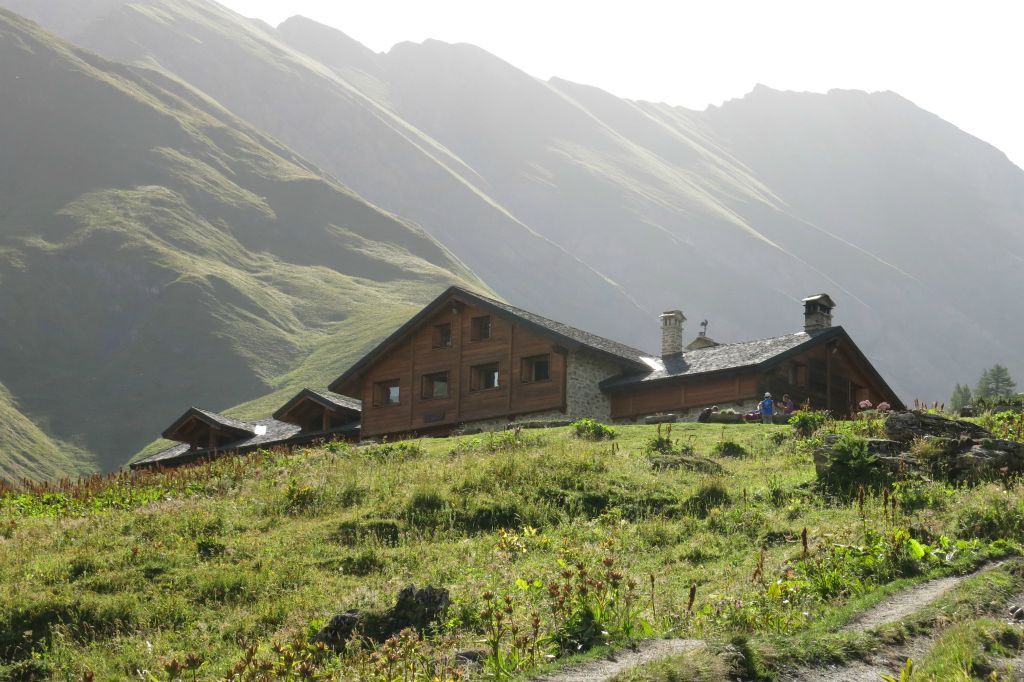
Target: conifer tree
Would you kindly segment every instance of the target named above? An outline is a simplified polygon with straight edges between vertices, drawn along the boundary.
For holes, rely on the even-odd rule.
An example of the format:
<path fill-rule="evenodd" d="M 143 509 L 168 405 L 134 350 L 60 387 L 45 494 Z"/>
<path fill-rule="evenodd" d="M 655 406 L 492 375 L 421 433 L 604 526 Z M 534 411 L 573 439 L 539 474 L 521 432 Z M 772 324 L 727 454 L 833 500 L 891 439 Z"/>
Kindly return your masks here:
<path fill-rule="evenodd" d="M 975 396 L 988 399 L 1012 396 L 1016 389 L 1016 384 L 1006 367 L 997 363 L 982 373 L 975 390 Z"/>
<path fill-rule="evenodd" d="M 972 399 L 972 393 L 970 387 L 966 385 L 961 385 L 957 383 L 953 391 L 950 401 L 950 405 L 953 411 L 957 412 L 965 406 L 971 403 Z"/>

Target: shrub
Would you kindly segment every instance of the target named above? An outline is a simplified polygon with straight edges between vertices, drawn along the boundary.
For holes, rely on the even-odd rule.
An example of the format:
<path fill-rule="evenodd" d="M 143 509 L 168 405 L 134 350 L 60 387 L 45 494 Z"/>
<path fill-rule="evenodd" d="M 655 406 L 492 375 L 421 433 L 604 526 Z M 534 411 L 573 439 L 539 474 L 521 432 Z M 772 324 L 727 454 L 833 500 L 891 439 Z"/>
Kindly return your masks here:
<path fill-rule="evenodd" d="M 348 546 L 354 546 L 365 540 L 371 540 L 386 545 L 394 545 L 398 543 L 402 528 L 396 520 L 367 518 L 366 519 L 347 521 L 340 524 L 334 537 L 341 543 Z"/>
<path fill-rule="evenodd" d="M 197 553 L 199 557 L 206 560 L 221 556 L 226 553 L 226 546 L 222 543 L 212 538 L 204 537 L 197 540 Z"/>
<path fill-rule="evenodd" d="M 384 563 L 373 549 L 369 548 L 365 548 L 357 553 L 343 558 L 339 564 L 339 569 L 346 574 L 356 576 L 365 576 L 375 573 L 381 572 L 384 568 Z"/>
<path fill-rule="evenodd" d="M 700 518 L 706 517 L 711 509 L 728 505 L 731 499 L 723 484 L 717 481 L 713 481 L 703 485 L 689 498 L 685 501 L 684 506 L 688 512 Z"/>
<path fill-rule="evenodd" d="M 422 457 L 425 453 L 424 449 L 418 442 L 406 440 L 407 441 L 388 442 L 362 446 L 354 450 L 363 457 L 381 460 L 408 461 Z"/>
<path fill-rule="evenodd" d="M 727 457 L 744 457 L 749 454 L 745 447 L 731 440 L 724 440 L 715 444 L 712 449 L 714 455 Z"/>
<path fill-rule="evenodd" d="M 829 450 L 831 465 L 829 469 L 829 475 L 831 482 L 841 484 L 867 483 L 878 479 L 880 472 L 877 466 L 877 457 L 868 451 L 867 440 L 859 436 L 846 434 L 839 437 Z"/>
<path fill-rule="evenodd" d="M 959 511 L 957 519 L 958 534 L 963 537 L 980 538 L 995 540 L 1002 539 L 1016 539 L 1024 536 L 1024 503 L 1020 500 L 1009 498 L 993 486 L 985 489 L 992 492 L 985 498 L 963 507 Z"/>
<path fill-rule="evenodd" d="M 434 528 L 443 525 L 449 516 L 448 511 L 448 502 L 445 496 L 435 489 L 421 489 L 414 492 L 407 504 L 403 515 L 409 527 Z"/>
<path fill-rule="evenodd" d="M 612 428 L 598 421 L 587 418 L 583 418 L 572 423 L 573 432 L 576 437 L 588 440 L 610 440 L 616 437 L 616 431 Z"/>
<path fill-rule="evenodd" d="M 288 515 L 299 515 L 314 514 L 319 511 L 323 503 L 323 494 L 321 490 L 300 484 L 294 479 L 289 482 L 285 492 L 284 510 Z"/>
<path fill-rule="evenodd" d="M 827 412 L 808 410 L 798 410 L 789 418 L 789 423 L 800 437 L 807 438 L 811 436 L 826 423 L 828 416 Z"/>

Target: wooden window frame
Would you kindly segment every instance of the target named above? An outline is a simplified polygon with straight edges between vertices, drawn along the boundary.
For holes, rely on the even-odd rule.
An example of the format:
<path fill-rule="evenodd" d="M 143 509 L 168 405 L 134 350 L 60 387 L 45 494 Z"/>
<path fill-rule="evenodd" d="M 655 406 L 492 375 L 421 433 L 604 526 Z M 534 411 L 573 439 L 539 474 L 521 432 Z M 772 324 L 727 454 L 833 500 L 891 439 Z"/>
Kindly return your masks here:
<path fill-rule="evenodd" d="M 421 376 L 421 392 L 420 396 L 421 400 L 442 400 L 451 398 L 450 372 L 447 370 L 442 371 L 426 373 Z M 435 395 L 433 391 L 433 387 L 436 380 L 442 376 L 446 386 L 445 395 Z M 428 393 L 428 384 L 431 390 Z"/>
<path fill-rule="evenodd" d="M 551 374 L 551 359 L 550 354 L 542 354 L 523 358 L 521 365 L 521 382 L 526 384 L 543 383 L 552 381 Z M 536 367 L 539 362 L 544 362 L 547 367 L 547 377 L 540 379 L 536 378 Z"/>
<path fill-rule="evenodd" d="M 402 404 L 401 386 L 400 379 L 390 379 L 387 380 L 375 382 L 373 392 L 374 407 L 391 407 L 398 406 Z M 396 401 L 392 402 L 390 399 L 390 388 L 396 388 L 398 392 Z"/>
<path fill-rule="evenodd" d="M 437 349 L 445 349 L 453 347 L 452 322 L 447 322 L 434 325 L 432 332 L 432 348 Z M 447 327 L 447 338 L 446 340 L 443 330 Z"/>
<path fill-rule="evenodd" d="M 503 387 L 500 376 L 500 363 L 496 362 L 490 362 L 477 365 L 471 366 L 470 371 L 470 391 L 476 393 L 476 392 L 501 390 Z M 494 375 L 495 385 L 486 387 L 482 386 L 482 380 L 485 375 Z"/>
<path fill-rule="evenodd" d="M 470 323 L 470 341 L 475 342 L 490 340 L 493 335 L 493 318 L 489 315 L 471 317 Z M 486 335 L 481 333 L 484 328 L 486 324 Z"/>

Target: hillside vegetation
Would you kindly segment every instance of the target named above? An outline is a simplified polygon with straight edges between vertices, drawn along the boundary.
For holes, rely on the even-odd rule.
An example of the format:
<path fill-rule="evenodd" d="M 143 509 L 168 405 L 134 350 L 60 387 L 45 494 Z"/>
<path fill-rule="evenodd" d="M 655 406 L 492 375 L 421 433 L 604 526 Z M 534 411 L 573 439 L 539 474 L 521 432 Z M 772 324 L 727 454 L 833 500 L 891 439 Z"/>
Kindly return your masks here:
<path fill-rule="evenodd" d="M 158 72 L 115 64 L 60 40 L 14 14 L 0 10 L 0 95 L 3 101 L 0 237 L 0 317 L 6 324 L 0 340 L 0 379 L 25 413 L 33 416 L 51 439 L 71 440 L 93 454 L 93 466 L 109 470 L 122 464 L 192 403 L 219 410 L 261 396 L 288 381 L 278 377 L 294 370 L 323 343 L 339 334 L 347 343 L 332 342 L 332 357 L 319 359 L 320 385 L 357 358 L 389 321 L 407 316 L 451 283 L 484 286 L 446 250 L 417 227 L 372 206 L 278 142 L 246 124 L 189 86 Z M 0 431 L 0 473 L 15 470 L 15 457 L 29 462 L 16 471 L 44 475 L 77 473 L 49 447 L 25 449 L 6 439 Z"/>
<path fill-rule="evenodd" d="M 788 426 L 618 426 L 611 440 L 586 440 L 569 428 L 517 431 L 359 446 L 333 444 L 293 453 L 263 452 L 165 472 L 97 477 L 76 486 L 10 489 L 0 494 L 0 678 L 31 679 L 172 679 L 175 668 L 190 667 L 184 679 L 431 679 L 453 679 L 454 651 L 479 650 L 487 673 L 498 678 L 526 675 L 576 654 L 663 635 L 704 639 L 709 646 L 638 679 L 678 679 L 682 671 L 708 679 L 767 679 L 785 665 L 860 656 L 881 643 L 876 635 L 825 634 L 906 582 L 966 570 L 1017 551 L 1023 538 L 1024 489 L 1012 482 L 958 488 L 937 482 L 903 480 L 892 487 L 842 491 L 818 486 L 809 453 L 816 440 L 798 440 Z M 445 617 L 426 630 L 422 642 L 413 631 L 382 645 L 350 646 L 342 657 L 308 642 L 332 616 L 352 607 L 376 614 L 392 606 L 399 589 L 410 583 L 448 588 L 452 601 Z M 963 624 L 1024 586 L 1014 562 L 981 582 L 980 593 L 955 602 Z M 867 433 L 878 427 L 869 422 L 824 425 L 825 432 Z M 917 628 L 941 627 L 953 611 L 920 622 Z"/>
<path fill-rule="evenodd" d="M 89 454 L 69 444 L 57 441 L 49 437 L 28 417 L 20 412 L 9 392 L 0 384 L 0 479 L 16 480 L 27 478 L 38 480 L 55 479 L 63 477 L 84 475 L 92 469 L 93 464 Z"/>
<path fill-rule="evenodd" d="M 956 363 L 971 375 L 998 360 L 1020 374 L 1024 360 L 1012 340 L 1024 334 L 1023 322 L 1005 315 L 1005 293 L 1024 287 L 1020 262 L 1024 255 L 1024 173 L 997 150 L 891 92 L 834 91 L 824 94 L 781 92 L 761 85 L 741 98 L 703 111 L 620 98 L 596 88 L 556 78 L 543 82 L 476 46 L 432 41 L 399 44 L 378 55 L 343 33 L 298 16 L 274 29 L 204 0 L 98 0 L 88 3 L 46 0 L 1 0 L 65 32 L 72 40 L 115 60 L 159 68 L 199 88 L 242 118 L 277 137 L 374 202 L 423 225 L 509 302 L 643 348 L 657 348 L 657 313 L 681 307 L 692 320 L 710 319 L 710 335 L 724 342 L 775 335 L 800 328 L 798 299 L 823 290 L 836 297 L 840 320 L 904 399 L 946 396 L 944 369 Z M 965 283 L 988 281 L 985 294 Z"/>

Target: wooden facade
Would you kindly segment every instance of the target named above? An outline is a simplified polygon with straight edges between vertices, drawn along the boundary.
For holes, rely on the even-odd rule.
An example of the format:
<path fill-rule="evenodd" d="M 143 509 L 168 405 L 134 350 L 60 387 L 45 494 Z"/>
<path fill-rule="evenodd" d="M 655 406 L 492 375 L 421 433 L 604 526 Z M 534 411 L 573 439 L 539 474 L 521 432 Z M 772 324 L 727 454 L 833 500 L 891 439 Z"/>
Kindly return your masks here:
<path fill-rule="evenodd" d="M 725 407 L 760 400 L 765 392 L 770 392 L 777 400 L 787 393 L 799 407 L 807 403 L 814 409 L 829 410 L 836 416 L 846 416 L 856 412 L 858 403 L 867 399 L 873 404 L 888 400 L 894 407 L 900 404 L 890 389 L 878 379 L 859 351 L 843 336 L 787 358 L 766 368 L 738 368 L 710 374 L 683 375 L 650 382 L 641 382 L 615 392 L 612 398 L 612 418 L 625 419 L 656 413 L 678 412 L 716 404 Z"/>
<path fill-rule="evenodd" d="M 445 432 L 464 422 L 514 417 L 523 414 L 565 409 L 568 351 L 551 338 L 525 325 L 480 306 L 453 299 L 399 340 L 360 372 L 338 388 L 339 392 L 360 398 L 363 404 L 361 431 L 363 438 L 399 432 Z"/>

